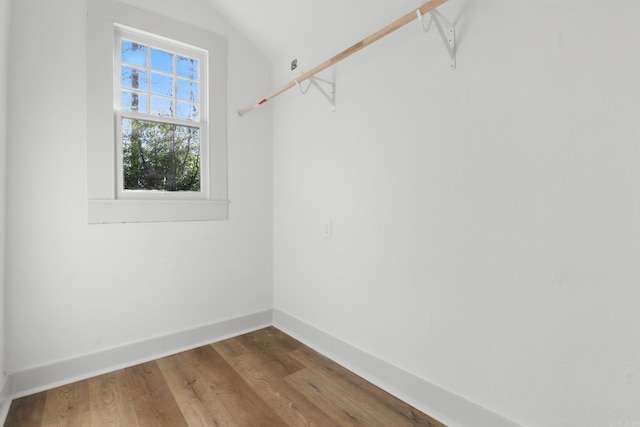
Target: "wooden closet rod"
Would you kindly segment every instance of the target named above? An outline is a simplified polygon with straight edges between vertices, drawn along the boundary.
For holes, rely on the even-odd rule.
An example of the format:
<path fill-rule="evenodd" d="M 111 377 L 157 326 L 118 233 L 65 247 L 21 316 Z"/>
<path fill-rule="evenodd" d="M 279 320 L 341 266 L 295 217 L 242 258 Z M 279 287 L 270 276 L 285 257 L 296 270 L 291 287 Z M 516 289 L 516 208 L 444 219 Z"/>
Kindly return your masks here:
<path fill-rule="evenodd" d="M 238 115 L 241 116 L 261 105 L 310 78 L 322 71 L 332 66 L 362 49 L 404 26 L 417 19 L 417 12 L 419 11 L 420 15 L 424 15 L 440 6 L 449 0 L 431 0 L 423 5 L 419 8 L 410 12 L 383 28 L 362 40 L 312 69 L 286 84 L 275 92 L 256 103 L 246 107 L 238 111 Z"/>

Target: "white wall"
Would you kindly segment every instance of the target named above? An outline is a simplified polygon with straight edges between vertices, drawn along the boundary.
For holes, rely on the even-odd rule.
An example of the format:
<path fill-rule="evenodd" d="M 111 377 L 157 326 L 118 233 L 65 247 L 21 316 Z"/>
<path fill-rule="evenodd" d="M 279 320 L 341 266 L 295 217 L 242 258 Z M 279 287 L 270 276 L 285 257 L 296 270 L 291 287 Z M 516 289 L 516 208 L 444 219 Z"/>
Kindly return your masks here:
<path fill-rule="evenodd" d="M 127 0 L 131 4 L 228 36 L 229 44 L 229 172 L 230 220 L 211 222 L 86 225 L 86 5 L 84 0 L 55 1 L 22 0 L 13 3 L 9 101 L 11 105 L 8 156 L 7 242 L 8 246 L 7 297 L 7 367 L 10 373 L 224 320 L 270 309 L 272 304 L 272 120 L 269 108 L 241 121 L 233 113 L 256 93 L 264 92 L 271 82 L 270 63 L 202 0 Z"/>
<path fill-rule="evenodd" d="M 439 9 L 458 27 L 458 67 L 452 73 L 438 34 L 422 35 L 417 25 L 404 29 L 339 64 L 334 71 L 337 83 L 337 113 L 331 113 L 325 100 L 312 90 L 304 97 L 292 91 L 274 101 L 274 307 L 431 382 L 526 426 L 640 426 L 640 193 L 640 4 L 629 0 L 544 2 L 455 0 Z M 322 238 L 322 223 L 333 220 L 333 238 Z M 282 74 L 276 78 L 278 85 L 294 77 Z"/>
<path fill-rule="evenodd" d="M 5 226 L 6 208 L 5 194 L 6 190 L 6 157 L 7 135 L 6 127 L 7 121 L 7 88 L 8 84 L 7 73 L 9 38 L 9 26 L 10 4 L 10 0 L 0 0 L 0 382 L 4 379 L 5 365 L 5 250 L 6 230 Z"/>

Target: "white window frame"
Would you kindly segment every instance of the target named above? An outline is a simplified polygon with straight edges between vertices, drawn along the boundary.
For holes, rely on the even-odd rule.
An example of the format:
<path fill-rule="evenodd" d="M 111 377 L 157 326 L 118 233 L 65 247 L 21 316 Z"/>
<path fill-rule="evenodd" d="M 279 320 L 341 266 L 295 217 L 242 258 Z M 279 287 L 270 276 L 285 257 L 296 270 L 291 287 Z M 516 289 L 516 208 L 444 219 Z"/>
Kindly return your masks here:
<path fill-rule="evenodd" d="M 227 158 L 227 44 L 223 37 L 169 18 L 109 0 L 89 0 L 87 31 L 88 38 L 87 59 L 87 121 L 88 131 L 87 152 L 88 204 L 87 217 L 89 223 L 223 220 L 228 218 Z M 153 35 L 154 40 L 163 39 L 182 42 L 185 47 L 196 47 L 207 52 L 204 67 L 209 71 L 199 76 L 207 88 L 201 88 L 200 111 L 204 132 L 201 136 L 201 192 L 124 191 L 122 181 L 122 144 L 118 129 L 123 115 L 152 121 L 157 117 L 120 111 L 119 78 L 120 74 L 119 55 L 120 49 L 118 31 L 138 32 L 142 37 Z M 192 126 L 198 122 L 185 123 L 179 120 L 180 124 Z M 175 121 L 162 118 L 166 123 Z"/>
<path fill-rule="evenodd" d="M 190 200 L 207 199 L 209 195 L 209 150 L 208 93 L 208 51 L 173 40 L 169 40 L 158 35 L 145 33 L 137 29 L 115 24 L 114 35 L 114 97 L 113 101 L 115 116 L 116 167 L 117 199 L 148 200 Z M 194 58 L 199 61 L 199 93 L 200 119 L 196 121 L 185 120 L 126 111 L 121 110 L 121 80 L 120 76 L 121 64 L 121 42 L 124 40 L 139 42 L 147 46 L 173 52 Z M 122 147 L 122 118 L 138 120 L 151 121 L 198 128 L 200 133 L 200 182 L 201 188 L 199 192 L 184 191 L 124 190 L 124 173 Z"/>

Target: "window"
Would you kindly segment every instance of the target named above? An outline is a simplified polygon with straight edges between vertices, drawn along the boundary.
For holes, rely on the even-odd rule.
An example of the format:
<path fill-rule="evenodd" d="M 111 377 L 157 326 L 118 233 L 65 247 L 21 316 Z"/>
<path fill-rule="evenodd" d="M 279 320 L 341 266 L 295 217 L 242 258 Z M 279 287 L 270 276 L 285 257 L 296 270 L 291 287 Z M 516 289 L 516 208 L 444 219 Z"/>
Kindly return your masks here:
<path fill-rule="evenodd" d="M 88 47 L 88 223 L 205 220 L 226 219 L 228 210 L 226 160 L 226 41 L 219 36 L 158 15 L 112 1 L 89 0 Z"/>
<path fill-rule="evenodd" d="M 206 79 L 200 78 L 207 75 L 207 52 L 202 50 L 124 28 L 116 28 L 116 41 L 114 96 L 117 151 L 117 182 L 119 198 L 156 198 L 175 197 L 200 198 L 207 193 L 206 179 L 201 178 L 208 173 L 208 163 L 202 161 L 201 152 L 206 153 L 208 145 L 207 107 Z"/>

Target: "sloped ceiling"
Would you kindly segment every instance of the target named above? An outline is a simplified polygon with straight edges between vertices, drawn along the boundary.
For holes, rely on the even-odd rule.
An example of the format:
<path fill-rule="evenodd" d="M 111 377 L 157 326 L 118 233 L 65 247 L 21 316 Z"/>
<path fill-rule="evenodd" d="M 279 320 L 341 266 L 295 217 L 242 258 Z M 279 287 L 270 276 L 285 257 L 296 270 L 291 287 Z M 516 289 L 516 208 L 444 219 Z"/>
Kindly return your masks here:
<path fill-rule="evenodd" d="M 278 67 L 288 67 L 291 59 L 300 58 L 302 68 L 309 69 L 318 64 L 310 61 L 321 62 L 355 43 L 424 3 L 418 0 L 207 0 L 252 42 Z"/>

